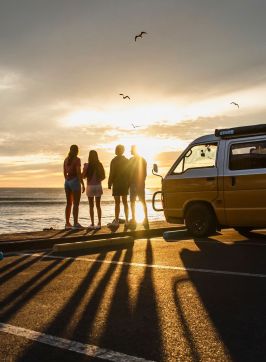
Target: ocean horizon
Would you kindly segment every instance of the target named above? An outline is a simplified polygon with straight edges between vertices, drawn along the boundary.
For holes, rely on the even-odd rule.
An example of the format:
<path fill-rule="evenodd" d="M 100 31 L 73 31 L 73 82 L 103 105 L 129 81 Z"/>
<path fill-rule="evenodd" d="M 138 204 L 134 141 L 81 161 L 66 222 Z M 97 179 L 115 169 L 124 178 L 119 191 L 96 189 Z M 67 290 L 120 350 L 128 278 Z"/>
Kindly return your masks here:
<path fill-rule="evenodd" d="M 64 188 L 33 188 L 13 187 L 7 188 L 3 186 L 0 190 L 0 234 L 23 232 L 39 231 L 45 228 L 63 229 L 65 224 L 65 206 L 66 204 Z M 110 189 L 104 188 L 101 202 L 102 210 L 102 226 L 112 221 L 114 217 L 114 202 Z M 164 220 L 164 216 L 162 212 L 155 212 L 152 207 L 152 195 L 159 188 L 146 188 L 146 197 L 149 219 L 151 221 L 160 220 Z M 83 192 L 81 199 L 79 213 L 79 222 L 85 227 L 91 224 L 89 214 L 89 206 L 87 196 Z M 136 205 L 137 221 L 140 222 L 144 218 L 141 204 L 137 201 Z M 121 203 L 121 210 L 120 217 L 124 219 L 123 207 Z M 97 222 L 97 214 L 95 208 L 95 222 Z"/>

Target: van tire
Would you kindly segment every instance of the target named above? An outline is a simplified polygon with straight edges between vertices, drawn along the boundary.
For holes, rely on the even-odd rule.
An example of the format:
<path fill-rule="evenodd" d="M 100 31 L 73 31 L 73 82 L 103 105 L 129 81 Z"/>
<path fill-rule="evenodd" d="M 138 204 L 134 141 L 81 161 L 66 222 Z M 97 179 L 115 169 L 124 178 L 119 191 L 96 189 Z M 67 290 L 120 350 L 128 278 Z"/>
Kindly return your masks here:
<path fill-rule="evenodd" d="M 209 205 L 202 203 L 193 204 L 189 206 L 185 214 L 185 223 L 189 233 L 196 237 L 201 237 L 208 236 L 215 233 L 217 225 L 216 217 L 213 211 Z"/>

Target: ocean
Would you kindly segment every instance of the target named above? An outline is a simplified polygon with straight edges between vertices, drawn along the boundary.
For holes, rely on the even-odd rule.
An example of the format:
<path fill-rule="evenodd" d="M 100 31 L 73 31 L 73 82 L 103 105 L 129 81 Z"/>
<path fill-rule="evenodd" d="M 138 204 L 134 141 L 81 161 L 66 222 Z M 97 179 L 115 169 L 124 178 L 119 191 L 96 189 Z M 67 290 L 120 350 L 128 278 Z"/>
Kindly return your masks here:
<path fill-rule="evenodd" d="M 0 234 L 5 233 L 10 233 L 30 231 L 39 231 L 45 228 L 63 229 L 65 224 L 65 218 L 64 216 L 66 203 L 64 190 L 60 188 L 0 188 Z M 101 203 L 102 209 L 102 226 L 112 221 L 114 217 L 114 203 L 113 198 L 109 189 L 104 189 Z M 87 198 L 85 194 L 82 194 L 79 212 L 79 221 L 81 225 L 86 226 L 90 225 L 89 207 Z M 146 196 L 149 219 L 150 221 L 159 220 L 164 220 L 164 216 L 162 212 L 155 212 L 152 208 L 151 201 L 153 193 L 158 190 L 146 188 Z M 143 213 L 141 205 L 137 202 L 136 207 L 137 221 L 140 222 L 143 218 Z M 120 218 L 124 218 L 123 206 L 121 202 L 121 207 Z M 95 222 L 97 222 L 97 214 L 95 208 Z"/>

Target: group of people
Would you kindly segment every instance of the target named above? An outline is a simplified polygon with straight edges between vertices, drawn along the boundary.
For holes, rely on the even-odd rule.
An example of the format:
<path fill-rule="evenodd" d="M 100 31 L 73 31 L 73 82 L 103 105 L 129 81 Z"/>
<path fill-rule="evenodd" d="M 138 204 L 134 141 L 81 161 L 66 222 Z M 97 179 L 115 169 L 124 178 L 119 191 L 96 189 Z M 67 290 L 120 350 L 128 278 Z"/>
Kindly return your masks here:
<path fill-rule="evenodd" d="M 78 222 L 79 206 L 81 195 L 85 190 L 88 198 L 91 223 L 88 228 L 92 230 L 96 230 L 101 228 L 101 219 L 102 215 L 101 204 L 101 197 L 103 193 L 102 182 L 105 178 L 105 171 L 103 165 L 99 160 L 97 152 L 94 149 L 89 152 L 88 162 L 84 164 L 83 170 L 81 172 L 81 161 L 78 156 L 79 150 L 77 145 L 72 145 L 64 162 L 63 166 L 65 181 L 66 206 L 65 213 L 65 229 L 81 229 L 84 227 Z M 113 221 L 106 226 L 113 228 L 118 227 L 121 220 L 119 217 L 121 200 L 124 208 L 125 218 L 124 222 L 126 227 L 136 227 L 136 210 L 135 206 L 137 197 L 138 197 L 143 206 L 144 214 L 143 226 L 148 227 L 148 220 L 147 207 L 145 197 L 145 182 L 147 174 L 147 164 L 145 159 L 138 154 L 137 149 L 135 145 L 131 146 L 131 153 L 132 157 L 128 160 L 124 155 L 125 149 L 123 145 L 117 145 L 115 149 L 115 155 L 110 164 L 110 171 L 108 181 L 108 188 L 112 189 L 112 193 L 115 203 L 115 216 Z M 130 202 L 132 219 L 129 221 L 129 209 L 127 197 L 129 193 L 130 197 Z M 98 222 L 99 223 L 95 224 L 94 203 L 96 206 Z M 70 222 L 70 219 L 72 207 L 73 207 L 73 226 Z M 86 179 L 86 188 L 83 180 Z"/>

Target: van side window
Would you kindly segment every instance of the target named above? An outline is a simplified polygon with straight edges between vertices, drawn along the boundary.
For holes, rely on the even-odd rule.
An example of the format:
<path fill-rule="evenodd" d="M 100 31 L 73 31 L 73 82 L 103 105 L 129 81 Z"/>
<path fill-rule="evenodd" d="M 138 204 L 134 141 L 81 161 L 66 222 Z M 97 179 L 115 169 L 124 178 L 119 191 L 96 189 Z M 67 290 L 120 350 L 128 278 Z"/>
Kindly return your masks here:
<path fill-rule="evenodd" d="M 208 144 L 196 145 L 192 147 L 188 150 L 184 156 L 176 166 L 173 172 L 175 174 L 184 172 L 188 169 L 194 168 L 198 168 L 215 167 L 216 161 L 217 147 L 217 143 L 211 143 L 213 144 Z"/>
<path fill-rule="evenodd" d="M 255 142 L 240 143 L 232 145 L 230 149 L 229 166 L 229 170 L 240 170 L 249 169 L 266 168 L 266 141 L 260 141 Z"/>

